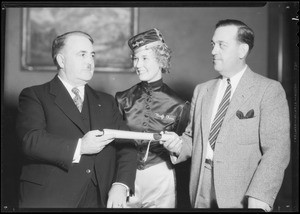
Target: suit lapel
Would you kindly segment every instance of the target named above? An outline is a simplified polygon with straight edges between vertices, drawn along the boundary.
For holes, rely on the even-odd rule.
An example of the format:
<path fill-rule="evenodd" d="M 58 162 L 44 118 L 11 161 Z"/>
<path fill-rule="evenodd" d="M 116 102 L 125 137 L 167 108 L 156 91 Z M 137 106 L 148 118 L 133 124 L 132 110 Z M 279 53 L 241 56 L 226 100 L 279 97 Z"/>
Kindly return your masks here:
<path fill-rule="evenodd" d="M 202 183 L 203 173 L 203 164 L 206 157 L 210 124 L 212 112 L 212 108 L 218 89 L 219 83 L 220 85 L 219 79 L 221 78 L 216 78 L 208 83 L 206 86 L 199 88 L 197 100 L 194 117 L 197 119 L 195 119 L 194 140 L 196 141 L 193 146 L 195 147 L 192 156 L 194 157 L 192 161 L 195 163 L 193 167 L 192 171 L 194 171 L 193 178 L 191 185 L 195 188 L 195 193 L 200 192 L 201 185 L 197 185 Z M 192 204 L 195 204 L 199 199 L 199 194 L 196 194 L 195 198 L 193 198 Z"/>
<path fill-rule="evenodd" d="M 256 88 L 253 87 L 255 82 L 254 80 L 253 73 L 250 69 L 251 68 L 247 68 L 247 69 L 241 78 L 239 83 L 232 97 L 232 99 L 228 108 L 228 113 L 227 111 L 226 115 L 224 119 L 224 122 L 228 120 L 232 117 L 235 116 L 236 112 L 240 107 L 242 105 L 246 102 L 246 100 L 250 98 L 254 93 L 254 90 L 252 90 Z"/>
<path fill-rule="evenodd" d="M 210 130 L 210 125 L 212 113 L 213 108 L 211 107 L 214 105 L 214 101 L 216 97 L 218 89 L 220 82 L 220 78 L 218 78 L 207 88 L 207 92 L 206 94 L 203 98 L 203 116 L 202 124 L 203 130 L 203 139 L 205 140 L 207 139 L 208 141 L 208 137 Z M 206 145 L 207 144 L 203 145 L 205 150 L 203 151 L 206 151 Z"/>
<path fill-rule="evenodd" d="M 67 90 L 59 79 L 56 74 L 56 76 L 50 83 L 50 93 L 54 95 L 55 96 L 55 100 L 54 101 L 56 104 L 68 118 L 74 122 L 81 130 L 85 134 L 88 130 L 85 126 L 82 121 L 81 116 L 77 108 L 69 94 Z"/>
<path fill-rule="evenodd" d="M 86 84 L 85 91 L 87 98 L 90 111 L 90 117 L 91 127 L 92 131 L 94 129 L 104 128 L 101 126 L 104 116 L 106 115 L 103 115 L 103 105 L 101 100 L 94 90 L 90 87 L 87 85 Z"/>

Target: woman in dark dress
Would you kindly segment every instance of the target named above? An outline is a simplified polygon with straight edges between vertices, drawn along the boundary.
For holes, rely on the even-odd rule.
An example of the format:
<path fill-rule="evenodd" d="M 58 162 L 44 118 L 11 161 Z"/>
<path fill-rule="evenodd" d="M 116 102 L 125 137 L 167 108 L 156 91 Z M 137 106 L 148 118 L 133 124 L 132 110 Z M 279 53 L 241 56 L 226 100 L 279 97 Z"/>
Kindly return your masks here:
<path fill-rule="evenodd" d="M 116 99 L 124 119 L 132 131 L 158 133 L 162 131 L 173 131 L 180 135 L 183 132 L 188 122 L 190 103 L 182 99 L 170 88 L 163 82 L 162 73 L 169 72 L 171 51 L 165 43 L 161 33 L 155 28 L 134 36 L 128 42 L 129 46 L 133 52 L 133 60 L 134 68 L 141 82 L 124 91 L 116 93 Z M 175 171 L 170 159 L 171 154 L 157 141 L 136 140 L 138 155 L 138 164 L 135 185 L 135 195 L 129 198 L 127 205 L 130 208 L 176 208 L 176 180 Z"/>

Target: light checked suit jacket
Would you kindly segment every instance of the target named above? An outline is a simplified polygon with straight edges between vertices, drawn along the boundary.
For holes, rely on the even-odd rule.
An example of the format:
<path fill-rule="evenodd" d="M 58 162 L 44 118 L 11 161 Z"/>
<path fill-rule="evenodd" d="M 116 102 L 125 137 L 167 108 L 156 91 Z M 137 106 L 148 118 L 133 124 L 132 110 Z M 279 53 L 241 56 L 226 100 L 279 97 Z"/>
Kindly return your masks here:
<path fill-rule="evenodd" d="M 290 160 L 290 132 L 289 111 L 284 89 L 279 82 L 264 77 L 251 71 L 248 67 L 240 81 L 233 95 L 225 117 L 215 145 L 213 174 L 217 201 L 219 208 L 241 208 L 245 207 L 245 199 L 250 196 L 260 200 L 272 206 L 280 188 L 283 180 L 285 170 Z M 218 87 L 219 82 L 217 78 L 199 85 L 195 88 L 191 105 L 190 122 L 182 136 L 183 140 L 183 146 L 176 163 L 182 162 L 191 156 L 190 196 L 192 207 L 197 207 L 200 199 L 200 188 L 203 177 L 204 162 L 205 162 L 212 110 Z M 252 109 L 254 110 L 254 117 L 246 119 L 239 119 L 235 112 L 240 111 L 245 115 Z"/>

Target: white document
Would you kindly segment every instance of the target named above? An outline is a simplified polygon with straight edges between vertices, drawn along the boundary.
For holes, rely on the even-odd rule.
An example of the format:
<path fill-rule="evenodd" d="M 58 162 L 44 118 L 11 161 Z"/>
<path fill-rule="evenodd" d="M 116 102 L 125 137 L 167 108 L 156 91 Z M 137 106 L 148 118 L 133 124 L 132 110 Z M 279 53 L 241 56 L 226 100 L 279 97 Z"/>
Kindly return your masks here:
<path fill-rule="evenodd" d="M 172 135 L 168 134 L 152 133 L 136 132 L 132 131 L 128 131 L 109 129 L 103 129 L 103 134 L 111 134 L 115 137 L 113 138 L 122 139 L 126 139 L 143 140 L 160 141 L 160 140 L 164 141 L 169 139 Z"/>

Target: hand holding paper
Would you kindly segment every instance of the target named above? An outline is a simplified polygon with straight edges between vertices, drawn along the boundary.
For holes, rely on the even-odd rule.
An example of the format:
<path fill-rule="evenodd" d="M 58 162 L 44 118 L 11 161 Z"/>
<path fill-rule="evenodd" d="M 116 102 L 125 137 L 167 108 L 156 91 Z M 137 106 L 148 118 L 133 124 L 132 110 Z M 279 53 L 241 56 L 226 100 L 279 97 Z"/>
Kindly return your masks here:
<path fill-rule="evenodd" d="M 93 130 L 88 132 L 82 137 L 81 141 L 81 145 L 80 154 L 94 154 L 98 153 L 108 144 L 114 140 L 113 135 L 109 134 L 105 135 L 102 134 L 104 133 L 98 130 Z M 102 136 L 100 137 L 97 136 Z"/>
<path fill-rule="evenodd" d="M 179 156 L 181 150 L 182 144 L 182 139 L 174 132 L 166 132 L 166 134 L 164 134 L 168 136 L 168 138 L 164 141 L 160 141 L 160 145 L 161 144 L 172 154 L 176 156 Z"/>

